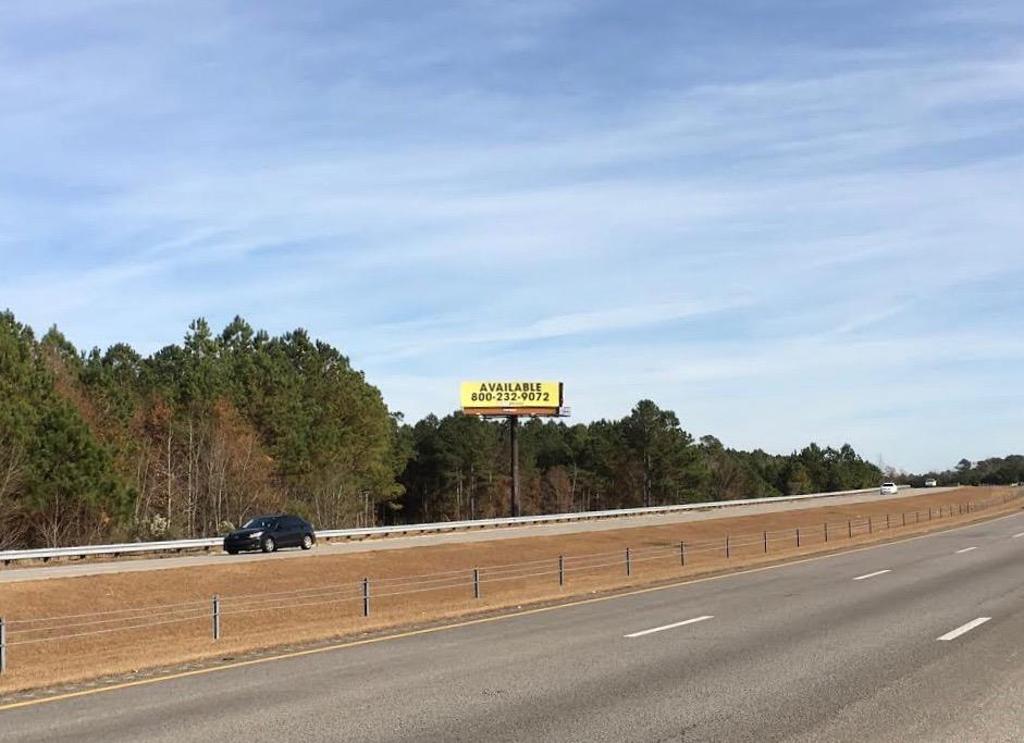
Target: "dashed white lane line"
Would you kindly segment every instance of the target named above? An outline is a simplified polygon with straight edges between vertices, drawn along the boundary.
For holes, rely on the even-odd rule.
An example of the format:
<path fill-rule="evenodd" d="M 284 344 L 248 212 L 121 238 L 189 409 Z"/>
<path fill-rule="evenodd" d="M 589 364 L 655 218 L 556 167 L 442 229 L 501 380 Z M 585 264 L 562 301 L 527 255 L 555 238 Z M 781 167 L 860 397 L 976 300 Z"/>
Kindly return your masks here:
<path fill-rule="evenodd" d="M 711 615 L 706 615 L 662 626 L 640 631 L 633 633 L 624 635 L 625 638 L 636 638 L 663 631 L 712 619 L 715 618 Z"/>
<path fill-rule="evenodd" d="M 885 574 L 892 572 L 891 569 L 885 569 L 859 576 L 853 578 L 854 581 L 859 581 L 868 579 Z"/>
<path fill-rule="evenodd" d="M 956 551 L 955 554 L 961 554 L 973 551 L 974 550 L 979 549 L 975 546 L 971 546 L 973 547 L 967 547 Z"/>
<path fill-rule="evenodd" d="M 1013 539 L 1024 537 L 1024 532 L 1020 532 L 1020 533 L 1015 534 L 1010 538 L 1015 538 Z"/>
<path fill-rule="evenodd" d="M 951 641 L 982 625 L 987 622 L 990 621 L 991 617 L 979 617 L 937 638 L 938 641 Z"/>

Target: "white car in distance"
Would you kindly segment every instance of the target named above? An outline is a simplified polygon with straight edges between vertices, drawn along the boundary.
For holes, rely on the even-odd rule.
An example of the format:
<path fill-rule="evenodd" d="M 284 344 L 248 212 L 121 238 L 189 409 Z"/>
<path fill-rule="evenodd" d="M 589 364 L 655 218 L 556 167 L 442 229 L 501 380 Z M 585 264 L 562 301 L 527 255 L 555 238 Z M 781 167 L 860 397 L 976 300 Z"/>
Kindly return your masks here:
<path fill-rule="evenodd" d="M 885 495 L 893 495 L 898 494 L 898 486 L 893 482 L 886 482 L 881 485 L 880 494 Z"/>
<path fill-rule="evenodd" d="M 937 487 L 937 480 L 933 478 L 929 478 L 924 481 L 924 486 L 927 488 L 932 488 Z"/>

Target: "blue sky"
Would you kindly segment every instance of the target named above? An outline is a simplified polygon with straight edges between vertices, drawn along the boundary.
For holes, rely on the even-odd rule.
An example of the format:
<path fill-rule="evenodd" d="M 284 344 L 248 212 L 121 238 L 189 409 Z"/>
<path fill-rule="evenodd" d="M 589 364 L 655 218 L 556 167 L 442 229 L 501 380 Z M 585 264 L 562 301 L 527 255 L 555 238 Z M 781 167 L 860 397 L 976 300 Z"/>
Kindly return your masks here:
<path fill-rule="evenodd" d="M 340 347 L 408 420 L 453 409 L 462 378 L 538 377 L 563 379 L 577 420 L 622 416 L 642 396 L 676 411 L 688 431 L 715 434 L 729 445 L 787 452 L 808 442 L 850 443 L 871 459 L 915 470 L 1021 450 L 1024 397 L 1024 5 L 1018 2 L 682 1 L 483 0 L 459 2 L 8 0 L 0 24 L 0 303 L 40 330 L 55 323 L 82 347 L 127 340 L 145 353 L 180 339 L 190 318 L 202 315 L 219 327 L 238 314 L 275 333 L 300 326 Z"/>

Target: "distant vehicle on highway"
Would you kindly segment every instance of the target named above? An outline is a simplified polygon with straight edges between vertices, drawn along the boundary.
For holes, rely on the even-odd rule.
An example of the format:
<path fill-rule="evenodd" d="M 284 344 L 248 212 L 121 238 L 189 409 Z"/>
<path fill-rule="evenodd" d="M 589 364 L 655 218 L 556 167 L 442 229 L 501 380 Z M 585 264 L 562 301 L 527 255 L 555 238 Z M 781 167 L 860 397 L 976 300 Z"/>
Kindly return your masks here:
<path fill-rule="evenodd" d="M 885 495 L 893 495 L 898 494 L 899 489 L 897 485 L 893 482 L 886 482 L 881 485 L 880 494 Z"/>
<path fill-rule="evenodd" d="M 924 486 L 928 488 L 937 487 L 937 480 L 934 478 L 929 478 L 924 481 Z"/>
<path fill-rule="evenodd" d="M 230 554 L 236 554 L 241 551 L 260 550 L 266 553 L 273 552 L 282 547 L 300 547 L 304 550 L 310 550 L 316 541 L 315 532 L 311 524 L 297 516 L 283 515 L 259 516 L 251 519 L 240 528 L 225 536 L 223 545 L 223 549 Z"/>

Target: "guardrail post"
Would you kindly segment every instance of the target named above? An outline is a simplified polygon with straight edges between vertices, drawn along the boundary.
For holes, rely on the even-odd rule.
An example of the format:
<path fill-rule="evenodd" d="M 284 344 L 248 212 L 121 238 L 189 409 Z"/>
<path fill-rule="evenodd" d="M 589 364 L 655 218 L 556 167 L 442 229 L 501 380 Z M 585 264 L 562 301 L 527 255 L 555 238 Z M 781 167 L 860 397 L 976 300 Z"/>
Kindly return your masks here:
<path fill-rule="evenodd" d="M 480 584 L 479 569 L 475 568 L 473 570 L 473 581 L 474 599 L 480 599 Z"/>
<path fill-rule="evenodd" d="M 560 586 L 564 586 L 565 577 L 564 562 L 564 555 L 559 555 L 558 567 L 559 583 Z"/>
<path fill-rule="evenodd" d="M 220 639 L 221 633 L 221 611 L 219 595 L 214 595 L 212 602 L 212 624 L 213 638 L 215 641 Z"/>
<path fill-rule="evenodd" d="M 629 576 L 631 575 L 631 554 L 630 549 L 628 546 L 625 551 L 625 559 L 626 575 Z"/>
<path fill-rule="evenodd" d="M 362 592 L 363 614 L 364 617 L 368 617 L 370 613 L 370 585 L 368 577 L 364 577 L 362 581 Z"/>

